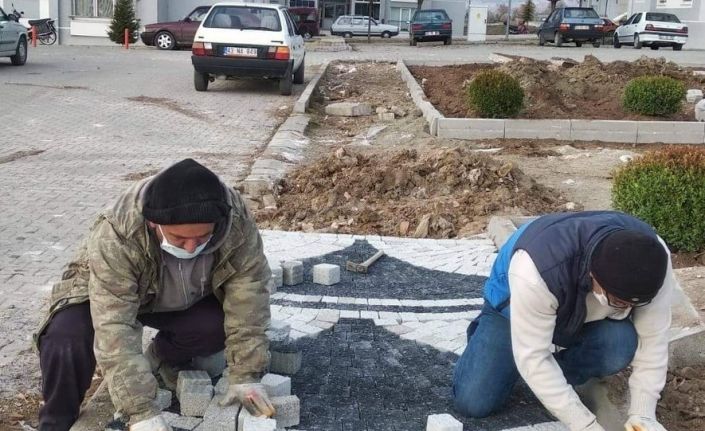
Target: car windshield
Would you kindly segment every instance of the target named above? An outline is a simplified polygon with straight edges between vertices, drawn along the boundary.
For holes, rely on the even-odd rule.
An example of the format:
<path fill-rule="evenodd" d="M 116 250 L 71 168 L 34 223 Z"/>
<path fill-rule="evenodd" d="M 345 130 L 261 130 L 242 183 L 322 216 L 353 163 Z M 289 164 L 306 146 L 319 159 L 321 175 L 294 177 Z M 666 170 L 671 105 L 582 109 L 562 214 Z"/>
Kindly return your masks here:
<path fill-rule="evenodd" d="M 268 8 L 241 6 L 218 6 L 213 8 L 203 25 L 209 28 L 221 28 L 251 30 L 281 31 L 281 24 L 277 9 Z"/>
<path fill-rule="evenodd" d="M 586 9 L 574 8 L 565 9 L 564 18 L 599 18 L 599 16 L 594 10 L 590 8 Z"/>
<path fill-rule="evenodd" d="M 208 12 L 209 8 L 199 8 L 195 10 L 186 18 L 188 18 L 194 22 L 200 22 Z"/>
<path fill-rule="evenodd" d="M 442 11 L 434 11 L 430 10 L 428 11 L 421 11 L 417 12 L 414 18 L 415 21 L 449 21 L 448 16 Z"/>
<path fill-rule="evenodd" d="M 680 23 L 680 20 L 676 16 L 672 14 L 660 13 L 646 13 L 646 21 L 667 22 L 676 23 Z"/>

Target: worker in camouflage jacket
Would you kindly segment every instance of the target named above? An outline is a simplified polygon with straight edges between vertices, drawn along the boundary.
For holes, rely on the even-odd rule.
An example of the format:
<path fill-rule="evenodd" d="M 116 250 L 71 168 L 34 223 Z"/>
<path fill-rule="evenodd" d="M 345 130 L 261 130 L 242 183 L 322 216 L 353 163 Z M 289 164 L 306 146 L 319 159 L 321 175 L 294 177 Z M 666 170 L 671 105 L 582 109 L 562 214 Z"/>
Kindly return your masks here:
<path fill-rule="evenodd" d="M 68 430 L 77 419 L 80 405 L 91 383 L 96 364 L 102 369 L 115 409 L 130 417 L 131 431 L 159 431 L 170 430 L 155 403 L 157 383 L 154 373 L 159 373 L 167 386 L 174 386 L 178 369 L 188 366 L 194 357 L 211 355 L 224 349 L 229 368 L 229 388 L 221 404 L 240 403 L 254 414 L 271 416 L 274 411 L 259 380 L 269 364 L 268 341 L 265 332 L 270 320 L 268 284 L 271 274 L 255 222 L 236 191 L 223 185 L 214 173 L 191 159 L 186 159 L 132 186 L 120 197 L 115 205 L 101 214 L 59 282 L 54 285 L 48 315 L 35 336 L 42 372 L 42 390 L 45 403 L 39 414 L 41 431 Z M 142 347 L 142 325 L 159 329 L 157 335 L 143 353 Z"/>

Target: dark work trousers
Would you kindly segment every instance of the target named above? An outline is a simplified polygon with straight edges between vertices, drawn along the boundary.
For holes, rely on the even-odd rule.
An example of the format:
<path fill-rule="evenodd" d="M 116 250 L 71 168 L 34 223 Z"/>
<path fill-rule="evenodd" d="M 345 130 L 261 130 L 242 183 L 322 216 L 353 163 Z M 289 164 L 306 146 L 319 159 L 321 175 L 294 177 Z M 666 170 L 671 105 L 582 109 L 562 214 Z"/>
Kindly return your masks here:
<path fill-rule="evenodd" d="M 94 331 L 91 319 L 89 302 L 67 307 L 55 315 L 39 338 L 40 362 L 42 373 L 42 390 L 45 403 L 39 414 L 39 431 L 68 431 L 78 417 L 80 406 L 94 374 L 96 363 L 93 347 Z M 160 330 L 154 340 L 157 356 L 164 361 L 174 365 L 184 363 L 197 356 L 206 356 L 224 349 L 224 313 L 219 301 L 212 295 L 207 297 L 183 311 L 144 314 L 137 316 L 141 324 Z"/>

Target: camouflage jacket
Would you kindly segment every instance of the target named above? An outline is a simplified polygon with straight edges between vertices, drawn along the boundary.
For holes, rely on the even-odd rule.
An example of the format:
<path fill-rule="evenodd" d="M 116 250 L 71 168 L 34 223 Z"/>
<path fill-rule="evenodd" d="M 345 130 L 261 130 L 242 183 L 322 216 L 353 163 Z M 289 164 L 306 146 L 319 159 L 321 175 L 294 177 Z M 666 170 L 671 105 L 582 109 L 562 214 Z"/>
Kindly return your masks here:
<path fill-rule="evenodd" d="M 35 335 L 35 347 L 41 333 L 55 313 L 69 306 L 89 300 L 95 334 L 94 349 L 97 361 L 107 381 L 111 397 L 116 409 L 130 416 L 133 421 L 149 418 L 159 412 L 155 404 L 157 382 L 142 351 L 142 327 L 137 318 L 138 314 L 149 313 L 162 288 L 159 283 L 160 245 L 150 236 L 145 219 L 141 215 L 140 191 L 149 178 L 134 185 L 121 196 L 116 205 L 101 213 L 58 283 L 53 286 L 48 315 Z M 228 189 L 231 211 L 231 229 L 216 254 L 211 276 L 213 293 L 223 305 L 225 316 L 226 356 L 229 366 L 229 380 L 231 384 L 255 381 L 269 364 L 268 339 L 264 333 L 270 322 L 269 297 L 266 285 L 271 275 L 263 250 L 263 244 L 253 219 L 236 190 Z"/>

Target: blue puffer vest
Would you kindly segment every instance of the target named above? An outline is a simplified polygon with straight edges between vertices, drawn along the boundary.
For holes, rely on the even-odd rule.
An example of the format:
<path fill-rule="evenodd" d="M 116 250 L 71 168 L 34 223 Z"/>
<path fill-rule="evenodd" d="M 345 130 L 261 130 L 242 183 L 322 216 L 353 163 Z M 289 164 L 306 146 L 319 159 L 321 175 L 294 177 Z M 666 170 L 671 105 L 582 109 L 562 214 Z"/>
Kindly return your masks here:
<path fill-rule="evenodd" d="M 610 232 L 623 229 L 635 230 L 658 237 L 652 227 L 638 219 L 620 212 L 610 211 L 588 211 L 575 213 L 560 213 L 543 216 L 523 226 L 513 234 L 500 250 L 484 288 L 486 301 L 509 319 L 510 292 L 507 275 L 511 258 L 515 251 L 521 249 L 526 251 L 532 259 L 539 273 L 551 292 L 558 300 L 556 327 L 553 338 L 553 343 L 564 347 L 570 345 L 573 337 L 582 326 L 586 317 L 586 296 L 591 291 L 592 283 L 590 275 L 590 257 L 596 245 Z"/>

